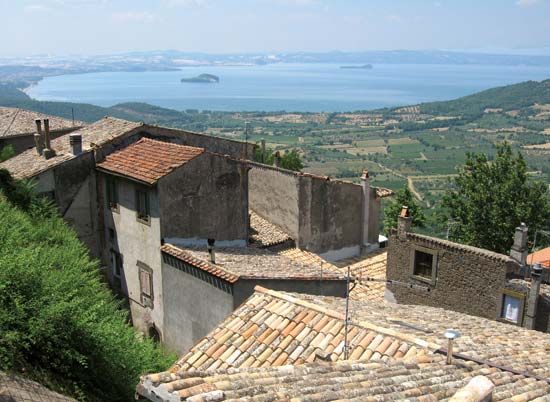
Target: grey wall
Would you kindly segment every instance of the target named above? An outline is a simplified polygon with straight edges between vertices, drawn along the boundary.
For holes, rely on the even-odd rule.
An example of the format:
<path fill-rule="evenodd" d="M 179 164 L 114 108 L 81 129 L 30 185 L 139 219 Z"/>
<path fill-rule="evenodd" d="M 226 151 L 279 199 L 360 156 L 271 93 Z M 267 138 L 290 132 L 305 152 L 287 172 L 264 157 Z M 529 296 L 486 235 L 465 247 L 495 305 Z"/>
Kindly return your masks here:
<path fill-rule="evenodd" d="M 112 283 L 112 274 L 110 266 L 110 256 L 109 252 L 111 248 L 117 251 L 122 255 L 123 263 L 123 271 L 121 275 L 122 291 L 129 299 L 133 325 L 146 334 L 153 324 L 162 334 L 163 322 L 162 287 L 161 255 L 160 250 L 161 243 L 160 236 L 159 203 L 158 196 L 155 188 L 149 188 L 149 195 L 151 216 L 149 225 L 136 220 L 135 197 L 135 190 L 137 185 L 141 189 L 145 188 L 131 181 L 121 178 L 116 178 L 118 189 L 119 207 L 117 212 L 107 207 L 105 199 L 105 174 L 98 174 L 98 189 L 101 193 L 99 197 L 102 216 L 102 222 L 101 229 L 103 261 L 104 265 L 109 267 L 107 273 Z M 151 268 L 153 272 L 153 289 L 154 297 L 152 309 L 141 305 L 141 295 L 139 277 L 138 260 Z M 115 239 L 112 243 L 109 239 L 109 227 L 115 230 Z"/>
<path fill-rule="evenodd" d="M 204 153 L 161 179 L 158 184 L 160 197 L 161 231 L 163 238 L 180 238 L 184 239 L 195 238 L 223 240 L 246 240 L 248 231 L 248 200 L 247 173 L 246 166 L 236 161 L 214 154 Z"/>
<path fill-rule="evenodd" d="M 394 285 L 387 285 L 387 289 L 391 292 L 398 303 L 409 304 L 418 304 L 444 308 L 491 319 L 499 317 L 502 297 L 505 286 L 507 270 L 516 263 L 506 261 L 507 257 L 496 258 L 476 252 L 468 251 L 466 246 L 456 245 L 439 239 L 425 240 L 416 235 L 408 233 L 405 238 L 395 235 L 391 235 L 389 241 L 387 269 L 387 279 L 425 286 L 426 284 L 413 278 L 411 268 L 411 256 L 416 246 L 423 247 L 437 251 L 437 280 L 435 286 L 431 287 L 431 291 Z"/>
<path fill-rule="evenodd" d="M 254 293 L 254 287 L 258 285 L 272 290 L 292 292 L 314 295 L 319 295 L 341 297 L 345 297 L 346 293 L 346 280 L 340 280 L 321 281 L 315 280 L 301 280 L 291 279 L 287 280 L 277 279 L 244 279 L 240 278 L 234 285 L 234 303 L 233 307 L 236 308 Z"/>
<path fill-rule="evenodd" d="M 195 133 L 182 130 L 168 128 L 164 127 L 145 125 L 144 130 L 156 137 L 175 143 L 203 148 L 211 152 L 228 155 L 234 158 L 252 159 L 255 146 L 254 144 L 216 137 L 204 134 Z"/>
<path fill-rule="evenodd" d="M 168 348 L 182 355 L 199 340 L 211 331 L 233 312 L 233 296 L 206 282 L 163 262 L 162 271 L 165 310 L 164 315 L 164 342 Z"/>
<path fill-rule="evenodd" d="M 298 247 L 326 255 L 330 259 L 331 255 L 336 256 L 340 250 L 345 249 L 352 255 L 358 253 L 362 242 L 362 206 L 363 194 L 361 185 L 334 180 L 328 180 L 322 177 L 286 171 L 253 163 L 249 172 L 249 198 L 251 208 L 261 216 L 278 226 L 294 239 Z M 377 244 L 378 226 L 375 219 L 371 219 L 373 231 L 369 231 Z M 371 216 L 378 212 L 370 208 Z"/>
<path fill-rule="evenodd" d="M 294 174 L 285 173 L 275 169 L 253 166 L 248 175 L 249 179 L 249 203 L 251 208 L 260 215 L 279 227 L 297 241 L 299 237 L 299 177 Z"/>

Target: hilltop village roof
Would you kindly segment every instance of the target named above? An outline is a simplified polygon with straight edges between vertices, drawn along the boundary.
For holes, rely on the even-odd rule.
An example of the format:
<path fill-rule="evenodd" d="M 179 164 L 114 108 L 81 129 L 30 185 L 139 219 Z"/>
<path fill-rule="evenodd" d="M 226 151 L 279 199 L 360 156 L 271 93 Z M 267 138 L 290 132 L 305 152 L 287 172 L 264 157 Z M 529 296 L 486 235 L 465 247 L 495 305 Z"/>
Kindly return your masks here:
<path fill-rule="evenodd" d="M 267 220 L 263 218 L 251 209 L 249 212 L 250 220 L 250 234 L 249 236 L 251 244 L 258 247 L 263 248 L 271 247 L 281 245 L 287 243 L 294 243 L 293 239 L 281 229 Z"/>
<path fill-rule="evenodd" d="M 55 116 L 51 116 L 27 110 L 16 108 L 0 107 L 0 138 L 15 137 L 34 134 L 36 131 L 36 127 L 35 120 L 49 119 L 50 129 L 51 132 L 80 128 L 85 125 L 83 122 L 79 121 L 72 122 L 72 121 Z"/>
<path fill-rule="evenodd" d="M 528 255 L 527 259 L 527 263 L 532 265 L 536 263 L 540 263 L 542 265 L 547 268 L 550 268 L 550 247 L 549 247 L 542 249 Z"/>
<path fill-rule="evenodd" d="M 205 152 L 204 148 L 199 148 L 171 143 L 147 138 L 142 138 L 137 142 L 107 156 L 104 161 L 96 166 L 101 170 L 120 175 L 146 183 L 151 185 L 156 183 L 159 179 Z"/>
<path fill-rule="evenodd" d="M 512 399 L 518 401 L 532 400 L 550 395 L 550 335 L 507 324 L 432 307 L 399 305 L 385 303 L 352 301 L 348 336 L 349 358 L 345 361 L 344 350 L 345 328 L 344 299 L 333 297 L 309 296 L 278 292 L 256 287 L 256 292 L 228 318 L 196 345 L 167 372 L 143 376 L 137 391 L 153 401 L 192 400 L 223 400 L 249 397 L 253 400 L 348 400 L 380 400 L 418 398 L 423 401 L 438 400 L 450 397 L 475 375 L 482 374 L 495 384 L 494 400 Z M 455 341 L 453 365 L 446 365 L 443 360 L 446 344 L 443 332 L 448 328 L 455 328 L 463 335 Z"/>
<path fill-rule="evenodd" d="M 174 257 L 178 260 L 198 268 L 230 283 L 234 283 L 239 279 L 258 279 L 309 280 L 344 280 L 345 276 L 336 270 L 322 269 L 320 265 L 305 264 L 269 251 L 251 247 L 232 248 L 216 247 L 215 252 L 215 264 L 211 262 L 206 247 L 179 247 L 169 244 L 165 244 L 160 248 L 164 253 Z"/>
<path fill-rule="evenodd" d="M 34 148 L 27 150 L 20 154 L 15 156 L 0 164 L 0 168 L 7 169 L 16 178 L 31 178 L 51 168 L 77 157 L 71 153 L 69 138 L 69 134 L 51 140 L 51 146 L 57 154 L 49 159 L 46 159 L 38 154 Z M 107 144 L 107 143 L 143 126 L 143 123 L 137 123 L 110 117 L 106 117 L 98 121 L 71 133 L 82 135 L 82 147 L 83 153 L 89 152 L 95 148 Z"/>
<path fill-rule="evenodd" d="M 0 401 L 5 402 L 76 402 L 76 400 L 57 393 L 52 391 L 38 383 L 14 374 L 10 374 L 0 371 Z"/>

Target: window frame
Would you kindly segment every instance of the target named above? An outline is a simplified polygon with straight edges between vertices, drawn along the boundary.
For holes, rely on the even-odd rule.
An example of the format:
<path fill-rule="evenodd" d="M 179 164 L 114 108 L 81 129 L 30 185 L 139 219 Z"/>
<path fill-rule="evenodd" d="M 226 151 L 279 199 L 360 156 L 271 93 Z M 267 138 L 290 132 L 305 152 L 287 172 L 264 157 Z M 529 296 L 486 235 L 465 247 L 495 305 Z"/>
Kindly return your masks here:
<path fill-rule="evenodd" d="M 150 225 L 151 218 L 150 197 L 149 190 L 143 187 L 135 187 L 135 204 L 136 220 L 142 223 Z M 145 210 L 146 214 L 141 214 L 140 211 L 141 204 L 140 199 L 140 193 L 144 194 L 145 206 Z"/>
<path fill-rule="evenodd" d="M 526 294 L 510 289 L 504 289 L 502 294 L 500 306 L 499 313 L 497 320 L 503 322 L 519 326 L 522 326 L 523 324 L 525 313 L 525 306 Z M 519 309 L 518 320 L 519 321 L 515 322 L 504 317 L 504 312 L 506 297 L 514 298 L 519 300 Z"/>
<path fill-rule="evenodd" d="M 417 245 L 413 245 L 415 246 L 411 249 L 410 258 L 410 277 L 415 280 L 421 281 L 435 287 L 437 280 L 438 256 L 438 250 L 432 249 Z M 429 277 L 418 275 L 416 272 L 416 253 L 418 252 L 428 254 L 432 256 L 432 261 L 431 276 Z"/>
<path fill-rule="evenodd" d="M 111 269 L 112 276 L 116 279 L 120 280 L 123 272 L 123 256 L 118 251 L 114 249 L 110 249 Z M 119 271 L 117 274 L 117 266 Z"/>
<path fill-rule="evenodd" d="M 140 294 L 140 302 L 144 307 L 148 307 L 153 309 L 154 305 L 154 295 L 153 274 L 153 270 L 147 265 L 141 261 L 137 261 L 138 273 L 139 286 Z M 144 283 L 143 278 L 145 275 L 148 276 L 148 283 L 149 287 L 148 291 L 144 292 L 144 288 L 146 284 Z"/>
<path fill-rule="evenodd" d="M 118 185 L 118 180 L 114 177 L 106 175 L 105 177 L 106 189 L 106 202 L 108 208 L 115 212 L 119 212 L 119 208 Z"/>

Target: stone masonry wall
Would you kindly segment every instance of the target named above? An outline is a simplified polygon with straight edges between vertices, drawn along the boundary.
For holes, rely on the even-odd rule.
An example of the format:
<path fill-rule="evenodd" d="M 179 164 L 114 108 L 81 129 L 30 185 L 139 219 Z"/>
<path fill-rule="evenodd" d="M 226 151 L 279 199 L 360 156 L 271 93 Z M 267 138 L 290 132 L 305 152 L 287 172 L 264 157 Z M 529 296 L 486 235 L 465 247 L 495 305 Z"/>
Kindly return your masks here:
<path fill-rule="evenodd" d="M 388 285 L 387 288 L 396 302 L 406 304 L 418 304 L 444 308 L 491 319 L 496 319 L 500 314 L 502 296 L 506 280 L 506 272 L 510 265 L 517 264 L 507 256 L 469 247 L 430 237 L 407 233 L 404 238 L 395 234 L 390 237 L 388 254 L 387 271 L 387 280 L 396 280 L 404 283 L 400 285 Z M 422 247 L 435 251 L 437 256 L 437 275 L 434 286 L 412 277 L 412 260 L 415 247 Z M 430 291 L 404 286 L 409 283 L 429 287 Z"/>

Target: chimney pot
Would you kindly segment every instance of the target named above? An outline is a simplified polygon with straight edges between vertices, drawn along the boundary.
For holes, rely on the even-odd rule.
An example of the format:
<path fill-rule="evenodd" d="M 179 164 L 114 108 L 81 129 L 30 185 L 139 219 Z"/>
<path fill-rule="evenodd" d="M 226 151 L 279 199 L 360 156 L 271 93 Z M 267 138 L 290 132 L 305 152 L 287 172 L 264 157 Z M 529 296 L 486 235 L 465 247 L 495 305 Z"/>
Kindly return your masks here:
<path fill-rule="evenodd" d="M 460 337 L 460 333 L 456 330 L 452 329 L 447 329 L 444 334 L 445 338 L 447 338 L 448 342 L 447 353 L 446 363 L 449 365 L 452 364 L 453 350 L 453 344 L 454 340 Z"/>
<path fill-rule="evenodd" d="M 49 159 L 54 156 L 55 156 L 55 152 L 51 147 L 50 138 L 49 119 L 44 119 L 45 147 L 43 151 L 43 155 L 45 159 Z"/>
<path fill-rule="evenodd" d="M 69 138 L 71 150 L 72 154 L 76 156 L 82 153 L 82 135 L 80 134 L 74 133 L 69 135 Z"/>
<path fill-rule="evenodd" d="M 406 206 L 402 206 L 402 209 L 399 215 L 398 220 L 397 230 L 399 238 L 405 238 L 407 233 L 408 231 L 409 233 L 412 223 L 412 218 L 410 215 L 409 208 Z"/>
<path fill-rule="evenodd" d="M 37 152 L 40 155 L 42 155 L 44 147 L 42 131 L 41 119 L 36 119 L 35 122 L 37 130 L 37 131 L 34 135 L 34 140 Z"/>

